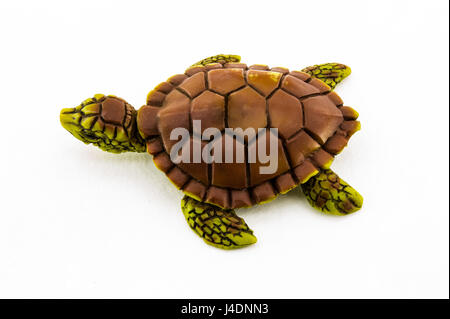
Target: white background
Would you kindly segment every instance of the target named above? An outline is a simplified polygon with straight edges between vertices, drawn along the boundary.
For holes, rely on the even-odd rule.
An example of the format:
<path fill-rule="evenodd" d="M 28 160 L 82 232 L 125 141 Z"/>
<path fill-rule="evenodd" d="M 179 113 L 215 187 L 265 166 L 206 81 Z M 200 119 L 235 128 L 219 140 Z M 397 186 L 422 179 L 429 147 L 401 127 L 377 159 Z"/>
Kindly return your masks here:
<path fill-rule="evenodd" d="M 199 297 L 348 298 L 449 297 L 449 167 L 448 146 L 449 128 L 448 1 L 139 1 L 1 1 L 0 5 L 0 105 L 2 117 L 0 128 L 0 297 L 164 297 L 195 298 Z M 72 107 L 96 93 L 115 94 L 126 99 L 137 108 L 144 104 L 146 95 L 155 85 L 200 59 L 219 53 L 240 54 L 246 64 L 260 63 L 297 69 L 313 64 L 336 61 L 350 65 L 354 73 L 336 89 L 347 104 L 359 110 L 362 129 L 351 140 L 349 146 L 335 161 L 333 169 L 364 195 L 365 201 L 362 211 L 346 217 L 326 216 L 312 209 L 298 189 L 268 204 L 238 211 L 254 231 L 259 241 L 252 247 L 235 251 L 224 251 L 208 246 L 189 229 L 180 209 L 182 195 L 154 165 L 150 156 L 142 154 L 113 155 L 83 144 L 75 139 L 59 125 L 59 112 L 62 107 Z"/>

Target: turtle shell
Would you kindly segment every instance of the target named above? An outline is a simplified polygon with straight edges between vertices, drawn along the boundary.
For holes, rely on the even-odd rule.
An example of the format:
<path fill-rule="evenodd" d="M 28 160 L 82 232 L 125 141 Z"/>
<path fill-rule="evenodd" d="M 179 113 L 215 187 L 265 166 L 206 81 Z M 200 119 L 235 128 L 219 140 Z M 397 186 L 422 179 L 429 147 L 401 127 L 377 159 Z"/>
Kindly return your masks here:
<path fill-rule="evenodd" d="M 138 111 L 138 127 L 141 135 L 147 142 L 147 151 L 154 156 L 154 162 L 176 186 L 194 198 L 226 208 L 246 207 L 273 199 L 280 193 L 284 193 L 318 173 L 319 168 L 329 168 L 333 159 L 346 145 L 351 135 L 359 129 L 356 111 L 343 105 L 341 98 L 324 83 L 306 73 L 280 68 L 269 68 L 263 65 L 248 66 L 239 63 L 217 64 L 194 66 L 158 85 L 147 97 L 147 104 Z M 198 139 L 192 138 L 193 120 L 201 120 L 203 130 L 210 127 L 217 128 L 223 134 L 215 141 L 221 144 L 223 155 L 231 149 L 223 141 L 226 128 L 255 128 L 278 128 L 278 168 L 274 174 L 260 174 L 259 167 L 268 165 L 259 162 L 231 163 L 184 163 L 174 164 L 169 157 L 170 150 L 178 141 L 170 140 L 170 133 L 175 128 L 186 128 L 190 133 L 191 150 Z M 234 155 L 237 146 L 247 148 L 261 138 L 269 138 L 272 132 L 268 130 L 251 140 L 234 138 Z M 208 141 L 202 141 L 198 149 L 204 148 Z"/>

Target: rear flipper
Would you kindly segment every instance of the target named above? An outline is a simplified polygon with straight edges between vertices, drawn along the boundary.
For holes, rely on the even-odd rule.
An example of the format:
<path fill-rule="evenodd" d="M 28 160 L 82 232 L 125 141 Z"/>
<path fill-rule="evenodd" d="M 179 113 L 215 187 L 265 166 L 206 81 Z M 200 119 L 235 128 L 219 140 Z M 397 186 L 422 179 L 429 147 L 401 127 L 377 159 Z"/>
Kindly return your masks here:
<path fill-rule="evenodd" d="M 182 200 L 181 206 L 184 215 L 189 225 L 207 244 L 224 249 L 230 249 L 239 248 L 253 244 L 257 241 L 255 236 L 253 236 L 253 232 L 247 225 L 243 219 L 237 216 L 233 210 L 226 210 L 216 206 L 198 201 L 186 195 Z"/>
<path fill-rule="evenodd" d="M 218 55 L 209 57 L 197 62 L 191 66 L 199 65 L 203 65 L 204 66 L 208 64 L 215 63 L 226 64 L 224 63 L 240 62 L 240 56 L 236 55 L 228 55 L 220 54 Z"/>
<path fill-rule="evenodd" d="M 316 65 L 308 67 L 302 70 L 302 71 L 311 75 L 311 76 L 319 79 L 326 83 L 333 90 L 336 86 L 338 84 L 351 73 L 351 68 L 343 64 L 337 63 L 326 63 L 324 64 Z"/>
<path fill-rule="evenodd" d="M 362 196 L 354 189 L 344 181 L 336 174 L 331 170 L 323 170 L 318 174 L 311 178 L 304 184 L 301 185 L 302 190 L 306 196 L 309 203 L 314 207 L 325 213 L 337 215 L 346 215 L 357 211 L 361 208 L 363 201 Z"/>

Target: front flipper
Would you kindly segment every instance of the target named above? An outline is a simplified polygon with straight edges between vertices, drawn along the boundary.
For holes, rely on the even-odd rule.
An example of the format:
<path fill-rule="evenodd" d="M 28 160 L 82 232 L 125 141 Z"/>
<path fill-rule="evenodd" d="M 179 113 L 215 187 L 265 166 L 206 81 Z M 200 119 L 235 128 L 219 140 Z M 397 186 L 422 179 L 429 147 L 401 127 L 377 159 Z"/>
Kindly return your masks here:
<path fill-rule="evenodd" d="M 306 196 L 309 203 L 314 207 L 322 211 L 322 212 L 337 215 L 346 215 L 357 211 L 361 208 L 363 201 L 362 196 L 354 189 L 344 181 L 336 174 L 331 170 L 323 170 L 318 174 L 311 178 L 304 184 L 301 185 L 302 190 Z"/>
<path fill-rule="evenodd" d="M 219 54 L 221 55 L 217 55 L 206 58 L 192 65 L 192 66 L 199 65 L 204 65 L 214 63 L 219 63 L 223 64 L 233 62 L 240 62 L 241 57 L 237 55 L 227 55 Z"/>
<path fill-rule="evenodd" d="M 316 65 L 305 68 L 301 71 L 309 74 L 313 77 L 317 78 L 321 80 L 331 87 L 332 91 L 338 83 L 339 83 L 351 73 L 351 68 L 343 64 L 335 63 L 326 63 L 324 64 Z"/>
<path fill-rule="evenodd" d="M 190 227 L 207 243 L 218 248 L 229 249 L 239 248 L 253 244 L 257 241 L 255 236 L 253 236 L 253 232 L 247 225 L 243 219 L 237 216 L 233 210 L 226 210 L 216 206 L 198 201 L 186 195 L 182 200 L 181 206 L 184 215 Z"/>

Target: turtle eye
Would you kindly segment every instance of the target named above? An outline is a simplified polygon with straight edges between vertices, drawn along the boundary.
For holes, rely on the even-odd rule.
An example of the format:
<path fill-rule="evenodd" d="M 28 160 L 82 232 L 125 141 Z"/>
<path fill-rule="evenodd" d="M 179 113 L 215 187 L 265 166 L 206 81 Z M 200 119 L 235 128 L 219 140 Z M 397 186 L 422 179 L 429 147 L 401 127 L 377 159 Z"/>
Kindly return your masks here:
<path fill-rule="evenodd" d="M 84 137 L 88 139 L 95 140 L 98 138 L 93 132 L 88 131 L 84 131 L 83 133 Z"/>

